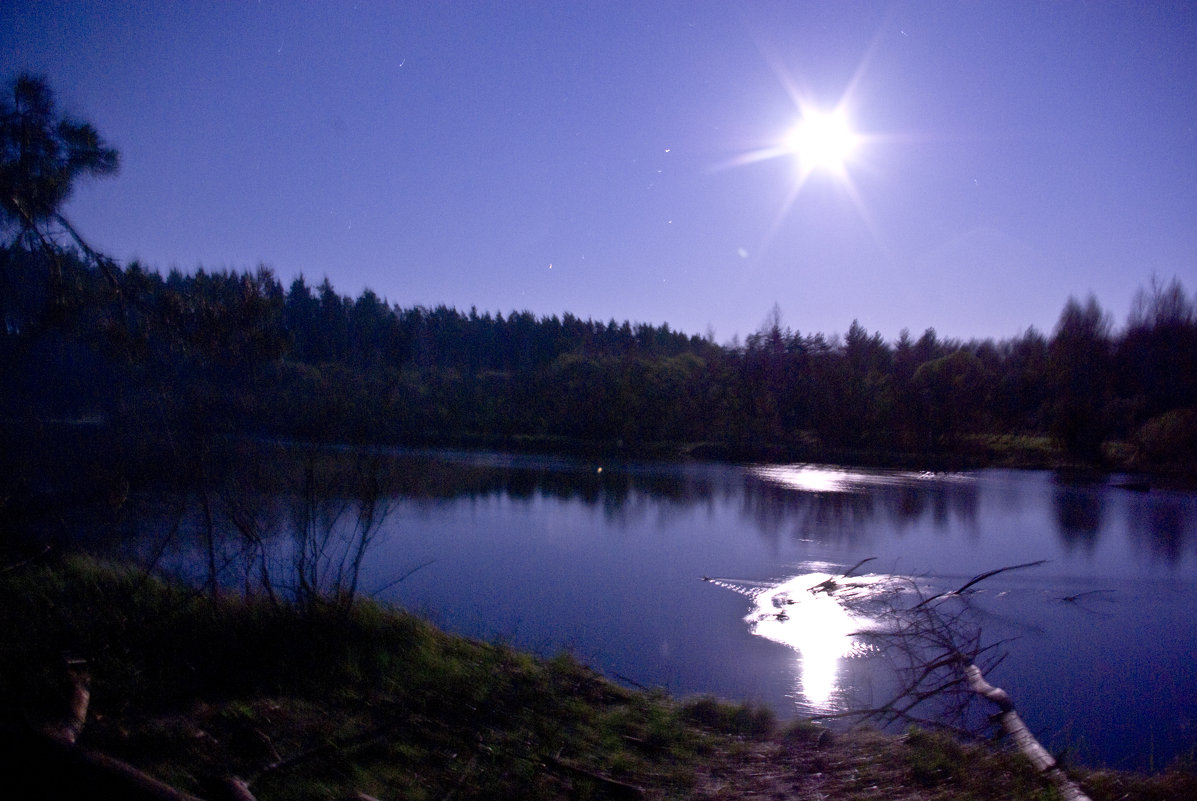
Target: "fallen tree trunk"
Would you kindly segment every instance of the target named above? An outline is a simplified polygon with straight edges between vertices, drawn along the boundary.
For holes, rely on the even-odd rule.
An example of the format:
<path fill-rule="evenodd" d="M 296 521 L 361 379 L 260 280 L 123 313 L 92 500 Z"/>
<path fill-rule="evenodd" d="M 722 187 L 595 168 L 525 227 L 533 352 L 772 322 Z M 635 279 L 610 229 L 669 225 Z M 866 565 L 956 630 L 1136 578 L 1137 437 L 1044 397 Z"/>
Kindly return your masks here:
<path fill-rule="evenodd" d="M 996 705 L 1001 712 L 990 720 L 996 720 L 1035 770 L 1054 786 L 1064 801 L 1091 801 L 1086 795 L 1073 783 L 1023 722 L 1006 691 L 991 685 L 984 678 L 981 658 L 1001 643 L 982 645 L 980 627 L 968 618 L 969 606 L 964 602 L 949 606 L 949 599 L 959 599 L 979 582 L 1003 573 L 1044 564 L 1040 561 L 1002 567 L 978 574 L 954 590 L 927 596 L 912 580 L 911 586 L 919 602 L 907 606 L 894 603 L 882 618 L 890 625 L 862 632 L 892 658 L 902 685 L 889 701 L 878 707 L 844 714 L 872 719 L 886 726 L 901 722 L 944 727 L 944 720 L 967 721 L 967 708 L 980 697 Z M 914 709 L 925 703 L 941 703 L 936 718 L 927 719 L 916 715 Z M 833 593 L 839 588 L 832 580 L 811 589 Z M 986 669 L 992 669 L 1001 659 L 989 657 Z M 826 715 L 819 718 L 839 717 L 844 715 Z M 967 732 L 979 736 L 979 731 Z"/>
<path fill-rule="evenodd" d="M 1022 754 L 1029 760 L 1039 773 L 1049 780 L 1066 801 L 1091 801 L 1059 767 L 1053 757 L 1047 752 L 1033 735 L 1017 713 L 1007 691 L 987 683 L 979 667 L 969 663 L 964 669 L 970 689 L 996 705 L 1000 711 L 998 718 L 1004 730 L 1011 738 Z"/>

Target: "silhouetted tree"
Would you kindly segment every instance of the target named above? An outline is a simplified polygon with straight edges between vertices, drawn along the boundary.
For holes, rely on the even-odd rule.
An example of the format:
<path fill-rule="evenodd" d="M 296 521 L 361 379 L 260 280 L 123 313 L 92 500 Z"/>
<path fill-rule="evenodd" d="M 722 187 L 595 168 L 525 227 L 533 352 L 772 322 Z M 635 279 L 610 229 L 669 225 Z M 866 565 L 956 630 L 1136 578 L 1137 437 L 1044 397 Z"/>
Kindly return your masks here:
<path fill-rule="evenodd" d="M 1150 289 L 1140 289 L 1136 296 L 1124 335 L 1118 347 L 1119 387 L 1122 394 L 1133 399 L 1142 418 L 1149 418 L 1173 409 L 1197 406 L 1197 302 L 1189 300 L 1178 278 L 1164 284 L 1153 277 Z"/>
<path fill-rule="evenodd" d="M 894 404 L 893 384 L 890 376 L 891 352 L 879 334 L 870 335 L 858 321 L 854 320 L 840 347 L 818 361 L 815 383 L 822 386 L 826 394 L 818 404 L 816 427 L 825 438 L 838 444 L 853 447 L 875 446 L 888 439 Z"/>
<path fill-rule="evenodd" d="M 1051 418 L 1051 432 L 1061 446 L 1071 455 L 1087 460 L 1100 460 L 1102 445 L 1108 433 L 1107 414 L 1111 384 L 1111 343 L 1109 337 L 1111 321 L 1091 295 L 1083 305 L 1074 298 L 1070 298 L 1060 316 L 1049 349 L 1049 366 L 1054 402 Z"/>
<path fill-rule="evenodd" d="M 69 244 L 73 244 L 102 269 L 112 284 L 116 283 L 114 264 L 87 244 L 61 211 L 80 178 L 115 174 L 119 167 L 119 152 L 105 143 L 93 126 L 58 114 L 52 92 L 43 78 L 22 74 L 13 80 L 0 101 L 0 221 L 4 235 L 3 246 L 6 251 L 16 248 L 43 254 L 49 262 L 52 299 L 61 293 L 63 250 Z"/>
<path fill-rule="evenodd" d="M 1046 421 L 1051 390 L 1048 378 L 1049 347 L 1046 338 L 1034 328 L 1029 328 L 1021 336 L 1003 343 L 999 347 L 1001 363 L 994 390 L 993 413 L 1002 431 L 1036 433 L 1042 431 Z"/>
<path fill-rule="evenodd" d="M 979 358 L 968 350 L 958 350 L 948 355 L 923 363 L 915 372 L 912 382 L 920 394 L 927 434 L 931 444 L 953 444 L 963 435 L 980 431 L 986 419 L 986 411 L 989 405 L 989 391 L 990 375 Z"/>

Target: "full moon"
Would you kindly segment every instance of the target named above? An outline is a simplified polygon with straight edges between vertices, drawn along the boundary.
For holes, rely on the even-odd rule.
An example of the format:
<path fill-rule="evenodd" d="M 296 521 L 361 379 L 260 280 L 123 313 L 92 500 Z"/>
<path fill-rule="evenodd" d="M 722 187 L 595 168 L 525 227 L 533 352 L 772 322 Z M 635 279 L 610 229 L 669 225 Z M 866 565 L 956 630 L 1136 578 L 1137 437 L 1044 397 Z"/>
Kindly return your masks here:
<path fill-rule="evenodd" d="M 798 158 L 804 173 L 822 170 L 843 175 L 846 165 L 858 146 L 860 137 L 855 133 L 845 116 L 841 111 L 827 112 L 805 110 L 801 119 L 785 134 L 783 147 Z"/>

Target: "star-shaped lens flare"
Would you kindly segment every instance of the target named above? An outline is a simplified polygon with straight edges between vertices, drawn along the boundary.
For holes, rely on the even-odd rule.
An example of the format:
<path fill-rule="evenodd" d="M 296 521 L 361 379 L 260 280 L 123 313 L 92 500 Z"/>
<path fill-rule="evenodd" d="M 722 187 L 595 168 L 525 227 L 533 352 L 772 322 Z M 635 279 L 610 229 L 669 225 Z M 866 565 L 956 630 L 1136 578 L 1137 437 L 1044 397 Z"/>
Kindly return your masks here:
<path fill-rule="evenodd" d="M 766 249 L 795 204 L 804 188 L 812 179 L 821 176 L 833 181 L 850 197 L 859 214 L 869 227 L 873 226 L 853 178 L 853 168 L 863 165 L 861 159 L 872 138 L 854 129 L 846 98 L 831 110 L 824 110 L 812 104 L 797 103 L 797 114 L 793 123 L 764 145 L 720 165 L 716 169 L 744 166 L 763 161 L 780 159 L 792 163 L 793 181 L 758 251 Z"/>
<path fill-rule="evenodd" d="M 892 137 L 858 131 L 853 119 L 857 98 L 857 90 L 865 75 L 874 50 L 882 38 L 883 28 L 869 46 L 835 105 L 818 103 L 811 93 L 803 90 L 767 47 L 760 49 L 793 103 L 794 113 L 792 122 L 756 147 L 714 167 L 718 170 L 777 159 L 793 166 L 793 181 L 758 250 L 765 251 L 795 205 L 804 188 L 811 180 L 824 179 L 830 187 L 837 187 L 846 194 L 880 245 L 880 238 L 856 184 L 855 174 L 868 166 L 870 146 L 877 141 Z"/>
<path fill-rule="evenodd" d="M 830 172 L 843 179 L 847 178 L 846 170 L 861 141 L 861 136 L 854 131 L 842 108 L 827 113 L 814 109 L 806 109 L 796 123 L 784 134 L 781 145 L 783 150 L 794 155 L 798 160 L 801 170 L 805 175 L 818 170 Z"/>

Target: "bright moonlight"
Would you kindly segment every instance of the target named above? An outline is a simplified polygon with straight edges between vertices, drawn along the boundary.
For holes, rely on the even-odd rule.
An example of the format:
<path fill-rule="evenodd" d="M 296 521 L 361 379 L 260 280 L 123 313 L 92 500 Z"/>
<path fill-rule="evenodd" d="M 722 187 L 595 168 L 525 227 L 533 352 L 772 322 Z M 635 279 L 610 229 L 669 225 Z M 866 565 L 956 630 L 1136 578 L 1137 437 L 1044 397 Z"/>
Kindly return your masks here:
<path fill-rule="evenodd" d="M 806 110 L 800 120 L 789 130 L 784 139 L 784 148 L 798 158 L 804 173 L 823 170 L 842 175 L 847 163 L 856 151 L 860 138 L 841 111 L 825 112 Z"/>

